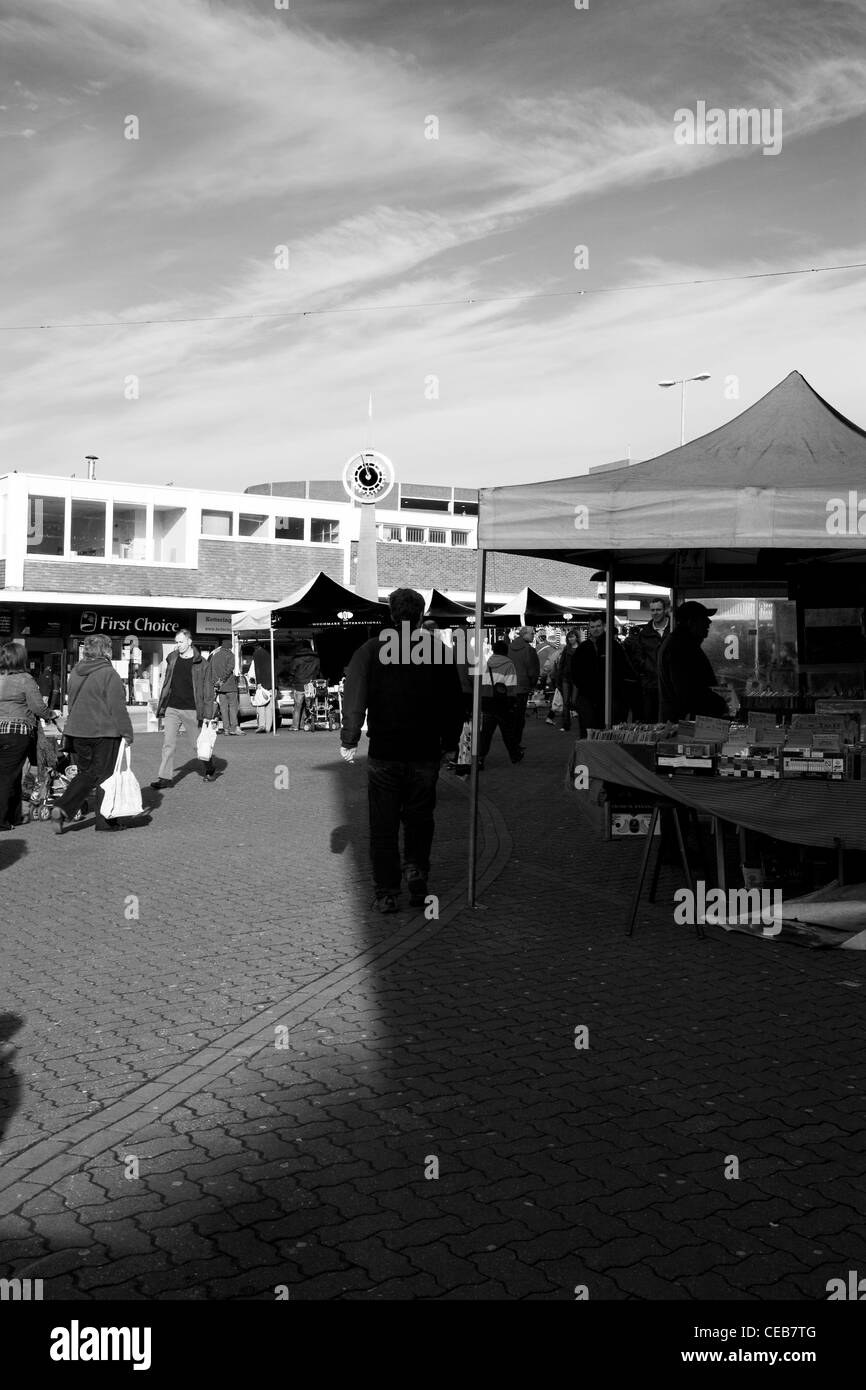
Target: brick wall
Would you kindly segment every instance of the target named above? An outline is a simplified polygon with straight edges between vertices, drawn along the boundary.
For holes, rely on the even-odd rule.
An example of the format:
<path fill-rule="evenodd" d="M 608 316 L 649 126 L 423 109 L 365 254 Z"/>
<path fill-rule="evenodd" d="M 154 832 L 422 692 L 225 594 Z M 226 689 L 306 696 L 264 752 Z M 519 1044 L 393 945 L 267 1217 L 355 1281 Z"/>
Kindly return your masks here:
<path fill-rule="evenodd" d="M 476 583 L 477 550 L 460 547 L 436 547 L 395 543 L 380 543 L 377 547 L 378 574 L 380 587 L 397 587 L 402 585 L 474 592 Z M 590 583 L 592 570 L 560 562 L 497 552 L 488 553 L 486 588 L 493 592 L 514 593 L 528 585 L 543 595 L 550 594 L 570 598 L 597 596 L 597 585 Z M 356 565 L 357 543 L 352 543 L 352 573 Z"/>
<path fill-rule="evenodd" d="M 122 563 L 100 565 L 80 563 L 73 560 L 62 562 L 26 561 L 24 567 L 24 590 L 97 593 L 109 595 L 144 594 L 168 595 L 201 600 L 230 599 L 235 595 L 275 601 L 287 596 L 321 570 L 341 583 L 343 576 L 343 550 L 273 544 L 203 541 L 199 543 L 199 569 L 166 569 L 156 566 L 127 565 Z"/>

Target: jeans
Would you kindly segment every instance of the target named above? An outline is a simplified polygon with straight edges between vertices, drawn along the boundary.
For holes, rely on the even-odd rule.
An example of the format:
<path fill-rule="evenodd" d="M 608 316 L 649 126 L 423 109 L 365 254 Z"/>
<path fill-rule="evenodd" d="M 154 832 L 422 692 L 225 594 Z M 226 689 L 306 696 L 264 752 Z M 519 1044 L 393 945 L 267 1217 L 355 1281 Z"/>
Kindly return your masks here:
<path fill-rule="evenodd" d="M 238 693 L 236 689 L 219 693 L 219 708 L 225 735 L 238 733 Z"/>
<path fill-rule="evenodd" d="M 513 697 L 515 706 L 514 717 L 514 722 L 516 741 L 518 745 L 522 742 L 526 720 L 526 710 L 530 692 L 519 692 Z"/>
<path fill-rule="evenodd" d="M 562 709 L 562 728 L 568 732 L 571 728 L 573 707 L 577 697 L 577 687 L 569 681 L 564 680 L 559 688 L 563 702 Z"/>
<path fill-rule="evenodd" d="M 519 753 L 519 740 L 517 733 L 515 702 L 514 698 L 507 698 L 500 703 L 496 700 L 492 703 L 482 703 L 482 720 L 481 725 L 479 755 L 482 759 L 487 757 L 497 727 L 501 730 L 503 741 L 513 762 Z"/>
<path fill-rule="evenodd" d="M 306 700 L 303 689 L 293 689 L 293 717 L 292 726 L 294 731 L 299 731 L 303 717 L 305 721 L 309 714 Z"/>
<path fill-rule="evenodd" d="M 403 862 L 406 868 L 415 867 L 426 878 L 429 872 L 431 848 L 435 826 L 434 815 L 439 762 L 407 763 L 367 758 L 370 831 L 370 850 L 376 894 L 381 895 L 399 892 L 401 881 L 401 862 L 399 840 L 400 823 L 403 823 L 404 847 Z"/>
<path fill-rule="evenodd" d="M 104 829 L 107 823 L 100 813 L 104 794 L 100 785 L 113 774 L 121 741 L 119 737 L 92 738 L 75 736 L 71 738 L 73 758 L 79 771 L 56 803 L 70 820 L 81 809 L 85 801 L 89 801 L 94 807 L 96 814 L 95 828 Z"/>
<path fill-rule="evenodd" d="M 0 822 L 8 824 L 17 824 L 21 818 L 22 782 L 23 765 L 31 748 L 33 734 L 0 734 Z"/>
<path fill-rule="evenodd" d="M 198 755 L 196 747 L 199 729 L 199 721 L 195 710 L 180 710 L 170 706 L 164 713 L 164 741 L 158 777 L 170 781 L 174 775 L 174 756 L 182 724 L 186 738 L 191 747 L 191 756 L 197 760 Z M 206 773 L 213 770 L 213 764 L 211 759 L 203 764 Z"/>

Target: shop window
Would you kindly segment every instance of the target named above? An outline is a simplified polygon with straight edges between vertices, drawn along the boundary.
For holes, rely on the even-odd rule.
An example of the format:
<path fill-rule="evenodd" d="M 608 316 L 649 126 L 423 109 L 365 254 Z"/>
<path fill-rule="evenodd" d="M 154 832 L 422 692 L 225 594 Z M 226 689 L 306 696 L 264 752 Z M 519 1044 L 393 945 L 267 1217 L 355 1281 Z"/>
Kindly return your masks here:
<path fill-rule="evenodd" d="M 246 514 L 240 513 L 239 518 L 238 533 L 241 538 L 258 538 L 267 539 L 269 530 L 269 519 L 268 515 Z"/>
<path fill-rule="evenodd" d="M 406 527 L 406 537 L 407 543 L 423 544 L 425 536 L 424 528 L 418 527 Z"/>
<path fill-rule="evenodd" d="M 402 542 L 402 528 L 398 526 L 385 525 L 384 530 L 383 540 L 390 542 Z"/>
<path fill-rule="evenodd" d="M 225 511 L 202 510 L 201 531 L 202 536 L 227 537 L 232 536 L 232 523 L 233 517 L 231 512 Z"/>
<path fill-rule="evenodd" d="M 450 505 L 448 499 L 433 499 L 401 497 L 399 509 L 432 512 L 448 512 Z"/>
<path fill-rule="evenodd" d="M 28 505 L 27 530 L 27 552 L 31 555 L 64 555 L 64 539 L 66 499 L 59 497 L 30 495 Z"/>
<path fill-rule="evenodd" d="M 153 553 L 154 561 L 164 563 L 184 563 L 186 559 L 186 532 L 187 514 L 184 508 L 155 506 L 153 516 Z"/>
<path fill-rule="evenodd" d="M 147 518 L 146 507 L 114 502 L 113 514 L 112 556 L 118 559 L 142 562 L 146 560 L 146 528 Z"/>
<path fill-rule="evenodd" d="M 429 544 L 445 545 L 447 542 L 447 534 L 444 529 L 434 528 L 430 528 L 429 533 Z"/>
<path fill-rule="evenodd" d="M 277 516 L 275 520 L 275 540 L 282 540 L 303 541 L 305 524 L 303 517 Z"/>
<path fill-rule="evenodd" d="M 460 531 L 451 531 L 451 544 L 454 546 L 467 546 L 468 542 L 468 532 Z"/>
<path fill-rule="evenodd" d="M 330 519 L 320 519 L 312 518 L 311 523 L 311 542 L 339 544 L 339 521 Z"/>

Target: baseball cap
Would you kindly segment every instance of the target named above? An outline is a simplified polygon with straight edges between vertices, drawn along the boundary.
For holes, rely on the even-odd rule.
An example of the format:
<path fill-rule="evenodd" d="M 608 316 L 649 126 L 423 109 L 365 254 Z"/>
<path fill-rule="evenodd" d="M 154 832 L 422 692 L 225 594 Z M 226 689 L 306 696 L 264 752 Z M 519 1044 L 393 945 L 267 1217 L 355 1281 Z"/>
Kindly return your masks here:
<path fill-rule="evenodd" d="M 718 612 L 717 608 L 710 608 L 696 601 L 687 601 L 680 605 L 677 611 L 677 616 L 678 620 L 687 620 L 690 618 L 710 618 Z"/>

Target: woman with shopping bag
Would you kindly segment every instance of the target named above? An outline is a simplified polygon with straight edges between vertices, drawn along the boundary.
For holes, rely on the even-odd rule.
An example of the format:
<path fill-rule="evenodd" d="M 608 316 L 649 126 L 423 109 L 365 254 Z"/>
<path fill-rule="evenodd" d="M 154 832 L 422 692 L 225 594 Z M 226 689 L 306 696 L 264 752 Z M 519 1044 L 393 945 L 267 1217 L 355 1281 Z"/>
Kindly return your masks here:
<path fill-rule="evenodd" d="M 93 634 L 84 639 L 82 657 L 70 675 L 68 689 L 68 715 L 64 728 L 64 737 L 71 743 L 73 756 L 78 772 L 52 810 L 52 818 L 59 822 L 57 833 L 62 834 L 66 825 L 87 802 L 95 811 L 95 831 L 102 832 L 121 830 L 122 825 L 104 814 L 104 783 L 114 776 L 124 742 L 129 747 L 133 741 L 133 729 L 126 705 L 126 693 L 123 682 L 111 664 L 111 639 L 101 634 Z"/>

